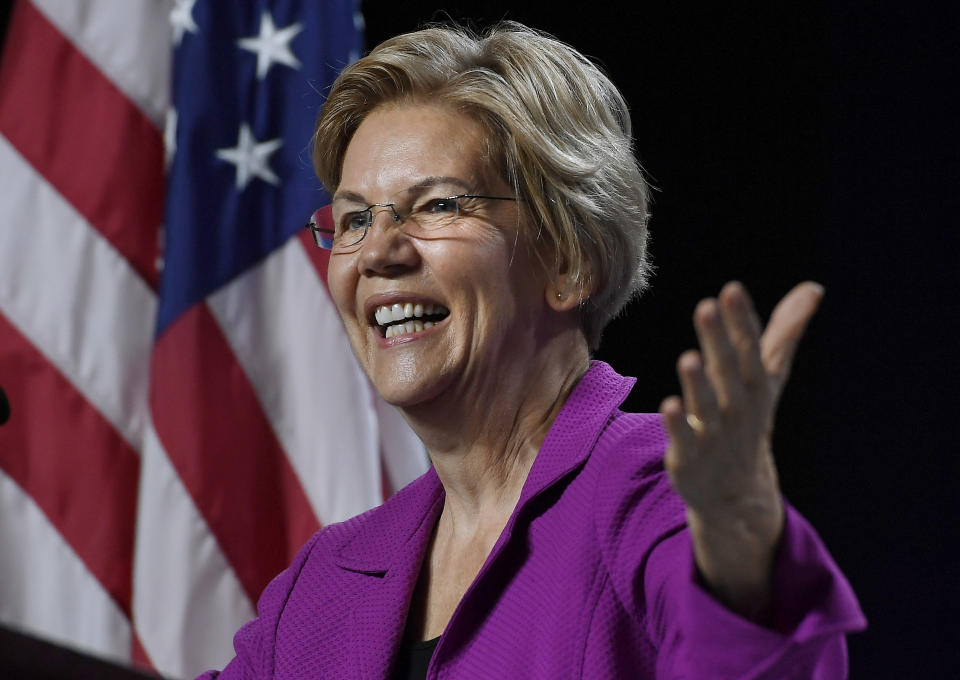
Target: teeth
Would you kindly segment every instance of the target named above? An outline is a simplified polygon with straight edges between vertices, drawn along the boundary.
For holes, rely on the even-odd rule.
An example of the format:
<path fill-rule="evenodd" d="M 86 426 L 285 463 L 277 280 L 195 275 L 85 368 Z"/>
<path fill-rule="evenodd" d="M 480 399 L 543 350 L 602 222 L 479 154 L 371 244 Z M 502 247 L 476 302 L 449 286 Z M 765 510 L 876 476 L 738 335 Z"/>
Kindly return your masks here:
<path fill-rule="evenodd" d="M 397 321 L 405 321 L 415 318 L 420 318 L 426 315 L 441 314 L 448 314 L 449 310 L 445 307 L 441 305 L 416 303 L 408 302 L 400 305 L 400 303 L 378 307 L 375 311 L 375 319 L 378 324 L 382 326 L 386 326 Z"/>
<path fill-rule="evenodd" d="M 411 321 L 387 327 L 384 336 L 388 339 L 397 336 L 403 335 L 407 333 L 420 332 L 434 326 L 432 322 Z"/>

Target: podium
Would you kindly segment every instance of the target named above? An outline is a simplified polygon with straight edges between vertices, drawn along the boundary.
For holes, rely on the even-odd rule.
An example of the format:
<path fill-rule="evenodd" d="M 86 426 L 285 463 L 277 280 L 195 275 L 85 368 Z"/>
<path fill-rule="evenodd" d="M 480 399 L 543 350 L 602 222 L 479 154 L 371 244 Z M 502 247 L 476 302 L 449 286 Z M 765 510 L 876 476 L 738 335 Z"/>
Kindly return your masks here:
<path fill-rule="evenodd" d="M 0 626 L 0 677 L 4 680 L 76 680 L 85 679 L 108 680 L 158 680 L 159 675 L 124 666 L 95 657 L 13 630 Z"/>

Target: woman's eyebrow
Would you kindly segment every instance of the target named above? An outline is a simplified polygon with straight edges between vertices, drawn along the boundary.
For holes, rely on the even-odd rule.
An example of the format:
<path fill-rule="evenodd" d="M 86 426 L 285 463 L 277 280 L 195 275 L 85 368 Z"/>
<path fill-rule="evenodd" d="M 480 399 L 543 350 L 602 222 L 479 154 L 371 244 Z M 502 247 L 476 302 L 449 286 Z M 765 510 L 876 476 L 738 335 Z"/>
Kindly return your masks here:
<path fill-rule="evenodd" d="M 361 195 L 352 191 L 346 190 L 336 192 L 332 198 L 332 202 L 343 201 L 347 201 L 359 203 L 366 205 L 367 203 L 365 198 Z"/>
<path fill-rule="evenodd" d="M 454 185 L 462 188 L 469 192 L 472 188 L 470 184 L 464 180 L 456 177 L 448 176 L 430 176 L 422 179 L 404 191 L 408 193 L 418 192 L 438 186 L 443 185 Z"/>
<path fill-rule="evenodd" d="M 430 176 L 420 180 L 398 193 L 413 194 L 421 193 L 424 191 L 438 186 L 449 185 L 454 185 L 468 191 L 472 191 L 472 185 L 460 178 L 449 176 Z M 347 190 L 335 192 L 332 202 L 345 201 L 366 205 L 370 203 L 365 197 L 355 191 Z"/>

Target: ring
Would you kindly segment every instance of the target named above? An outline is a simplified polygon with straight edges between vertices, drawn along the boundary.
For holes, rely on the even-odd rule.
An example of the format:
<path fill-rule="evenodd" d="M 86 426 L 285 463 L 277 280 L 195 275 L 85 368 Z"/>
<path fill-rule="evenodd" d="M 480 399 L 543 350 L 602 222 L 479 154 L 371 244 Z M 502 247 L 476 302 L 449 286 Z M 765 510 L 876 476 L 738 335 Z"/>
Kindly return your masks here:
<path fill-rule="evenodd" d="M 702 434 L 705 430 L 705 424 L 703 420 L 697 416 L 693 414 L 686 414 L 686 420 L 689 426 L 698 434 Z"/>

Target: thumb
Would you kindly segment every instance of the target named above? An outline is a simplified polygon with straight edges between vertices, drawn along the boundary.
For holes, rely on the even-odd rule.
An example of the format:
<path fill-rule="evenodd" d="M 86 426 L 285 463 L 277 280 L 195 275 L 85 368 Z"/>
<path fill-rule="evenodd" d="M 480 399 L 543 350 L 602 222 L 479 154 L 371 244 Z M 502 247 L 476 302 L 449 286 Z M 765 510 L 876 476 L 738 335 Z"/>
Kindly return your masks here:
<path fill-rule="evenodd" d="M 819 306 L 824 294 L 824 287 L 817 283 L 808 281 L 797 285 L 777 304 L 763 333 L 760 341 L 762 362 L 768 375 L 774 383 L 774 394 L 778 397 L 787 381 L 795 352 L 810 320 Z"/>

